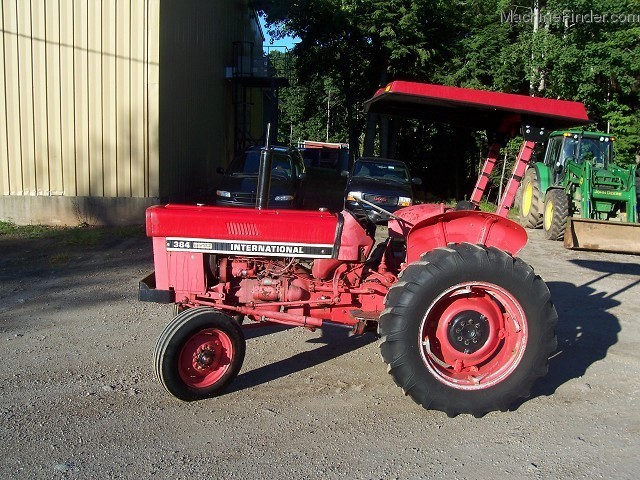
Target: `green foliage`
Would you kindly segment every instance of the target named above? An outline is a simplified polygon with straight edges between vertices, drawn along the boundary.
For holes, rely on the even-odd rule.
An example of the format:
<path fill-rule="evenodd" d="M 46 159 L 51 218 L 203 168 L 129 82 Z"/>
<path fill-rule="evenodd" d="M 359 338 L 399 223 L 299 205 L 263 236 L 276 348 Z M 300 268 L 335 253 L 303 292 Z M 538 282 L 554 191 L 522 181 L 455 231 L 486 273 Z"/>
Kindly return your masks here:
<path fill-rule="evenodd" d="M 331 91 L 330 140 L 343 141 L 348 137 L 353 150 L 358 152 L 367 127 L 361 104 L 379 87 L 394 79 L 406 79 L 580 101 L 585 103 L 595 128 L 602 130 L 609 128 L 618 138 L 617 147 L 618 163 L 633 163 L 640 154 L 640 22 L 612 22 L 611 15 L 639 14 L 637 0 L 539 0 L 541 19 L 536 32 L 531 19 L 535 0 L 412 0 L 301 0 L 294 2 L 279 0 L 264 0 L 255 4 L 266 13 L 271 33 L 296 35 L 302 40 L 295 48 L 297 78 L 292 89 L 282 91 L 284 131 L 292 132 L 295 138 L 325 139 L 327 123 L 327 99 Z M 453 195 L 460 198 L 469 191 L 488 146 L 483 135 L 463 133 L 445 127 L 400 119 L 395 124 L 397 141 L 389 151 L 409 162 L 428 188 L 444 198 Z M 608 20 L 590 21 L 576 16 L 592 13 L 608 15 Z M 529 21 L 508 21 L 510 12 L 529 16 Z M 508 157 L 512 163 L 515 154 L 510 151 Z"/>

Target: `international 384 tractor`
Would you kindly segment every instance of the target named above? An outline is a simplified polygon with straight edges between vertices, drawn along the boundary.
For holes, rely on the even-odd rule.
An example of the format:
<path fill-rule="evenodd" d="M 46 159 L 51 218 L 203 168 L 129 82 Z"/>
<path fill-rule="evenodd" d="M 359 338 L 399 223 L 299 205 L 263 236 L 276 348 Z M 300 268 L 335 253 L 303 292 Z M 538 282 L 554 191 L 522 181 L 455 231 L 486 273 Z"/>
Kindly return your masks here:
<path fill-rule="evenodd" d="M 526 139 L 542 134 L 545 128 L 563 128 L 588 122 L 584 106 L 579 103 L 408 82 L 392 82 L 366 103 L 367 110 L 487 129 L 495 140 L 470 202 L 453 209 L 440 204 L 414 205 L 389 214 L 388 238 L 376 246 L 372 228 L 348 211 L 279 211 L 265 208 L 270 174 L 270 149 L 263 149 L 256 209 L 177 205 L 154 206 L 146 211 L 146 229 L 153 242 L 155 272 L 140 283 L 140 300 L 175 303 L 178 313 L 162 332 L 154 352 L 155 372 L 161 384 L 174 396 L 187 402 L 217 395 L 238 375 L 245 355 L 244 329 L 259 324 L 280 324 L 311 329 L 338 326 L 348 327 L 356 334 L 377 330 L 382 356 L 395 383 L 418 404 L 454 416 L 463 412 L 479 416 L 494 410 L 506 410 L 516 399 L 529 396 L 533 382 L 547 372 L 548 358 L 556 348 L 555 326 L 558 318 L 546 284 L 517 254 L 528 240 L 524 228 L 506 218 L 535 142 L 525 141 L 497 214 L 480 212 L 476 208 L 502 143 L 522 130 Z M 241 316 L 252 320 L 241 325 Z"/>

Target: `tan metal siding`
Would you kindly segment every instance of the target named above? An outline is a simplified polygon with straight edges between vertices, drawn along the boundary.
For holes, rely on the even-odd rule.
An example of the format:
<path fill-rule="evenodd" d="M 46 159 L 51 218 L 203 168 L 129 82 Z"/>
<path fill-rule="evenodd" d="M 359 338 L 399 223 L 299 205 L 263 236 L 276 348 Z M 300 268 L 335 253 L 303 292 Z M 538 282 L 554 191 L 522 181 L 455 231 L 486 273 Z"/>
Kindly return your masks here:
<path fill-rule="evenodd" d="M 102 99 L 103 95 L 102 70 L 102 22 L 102 2 L 88 2 L 87 17 L 86 41 L 88 50 L 87 67 L 88 112 L 87 116 L 88 126 L 88 161 L 89 191 L 92 196 L 105 196 L 103 170 L 104 165 L 103 150 L 103 108 Z"/>
<path fill-rule="evenodd" d="M 57 19 L 59 13 L 58 2 L 46 1 L 45 24 L 46 33 L 44 37 L 44 42 L 46 46 L 46 92 L 47 102 L 46 109 L 48 148 L 48 158 L 49 186 L 51 195 L 60 195 L 64 194 L 63 179 L 62 130 L 61 121 L 62 117 L 61 108 L 61 78 L 60 57 L 61 53 L 60 40 L 60 25 Z"/>
<path fill-rule="evenodd" d="M 147 116 L 145 122 L 145 148 L 147 152 L 147 196 L 156 197 L 160 195 L 160 169 L 159 146 L 159 95 L 160 49 L 159 34 L 146 36 L 147 45 L 145 50 L 146 56 L 144 63 L 147 87 L 145 91 L 146 95 L 144 112 Z M 146 30 L 153 28 L 157 34 L 160 23 L 160 0 L 149 0 L 145 3 L 146 9 Z"/>
<path fill-rule="evenodd" d="M 75 86 L 73 50 L 74 41 L 73 18 L 73 8 L 74 0 L 60 0 L 59 14 L 60 28 L 60 76 L 61 88 L 60 92 L 51 92 L 60 95 L 61 101 L 61 134 L 63 194 L 73 196 L 77 195 L 76 159 L 75 142 L 75 119 L 74 96 Z"/>
<path fill-rule="evenodd" d="M 34 134 L 35 181 L 37 195 L 50 191 L 50 180 L 48 160 L 47 116 L 46 111 L 47 101 L 46 78 L 46 46 L 42 40 L 45 36 L 45 29 L 44 0 L 32 0 L 31 11 L 31 38 L 33 99 L 32 97 Z"/>
<path fill-rule="evenodd" d="M 146 171 L 144 145 L 144 117 L 142 108 L 145 104 L 144 85 L 144 70 L 143 66 L 144 56 L 144 37 L 131 32 L 130 43 L 130 56 L 131 56 L 129 81 L 130 85 L 130 103 L 131 107 L 130 122 L 130 141 L 131 149 L 130 153 L 131 163 L 131 195 L 135 197 L 141 197 L 145 195 L 145 175 Z M 132 28 L 137 25 L 144 25 L 145 19 L 144 2 L 132 2 L 130 15 Z"/>
<path fill-rule="evenodd" d="M 3 10 L 3 32 L 11 32 L 4 35 L 4 64 L 11 67 L 10 71 L 5 73 L 5 114 L 2 118 L 6 125 L 7 137 L 7 154 L 9 161 L 8 171 L 9 177 L 10 194 L 23 194 L 21 138 L 21 120 L 19 94 L 20 90 L 19 83 L 19 75 L 17 23 L 17 13 L 16 2 L 5 0 L 2 4 Z"/>
<path fill-rule="evenodd" d="M 45 195 L 131 197 L 155 196 L 158 192 L 158 140 L 159 0 L 2 0 L 2 33 L 0 41 L 3 68 L 0 74 L 0 195 Z"/>
<path fill-rule="evenodd" d="M 9 177 L 9 169 L 7 135 L 6 115 L 0 115 L 0 192 L 10 192 Z M 5 99 L 6 99 L 5 77 L 4 70 L 0 76 L 0 106 L 0 114 L 4 113 L 6 105 Z M 4 61 L 5 55 L 5 34 L 0 35 L 0 55 L 2 55 L 2 61 Z M 0 26 L 4 30 L 4 15 L 1 15 L 0 22 Z M 4 10 L 4 4 L 2 4 L 1 9 Z"/>

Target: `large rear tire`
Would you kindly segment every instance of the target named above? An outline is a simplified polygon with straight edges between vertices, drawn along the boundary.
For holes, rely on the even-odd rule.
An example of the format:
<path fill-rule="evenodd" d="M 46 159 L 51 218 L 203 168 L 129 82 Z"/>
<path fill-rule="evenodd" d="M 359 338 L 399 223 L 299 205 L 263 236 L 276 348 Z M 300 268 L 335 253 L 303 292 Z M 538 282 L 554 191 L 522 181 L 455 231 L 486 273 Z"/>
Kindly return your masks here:
<path fill-rule="evenodd" d="M 167 325 L 159 338 L 154 351 L 154 365 L 157 378 L 169 393 L 184 401 L 193 401 L 213 396 L 223 390 L 238 373 L 243 363 L 246 347 L 244 335 L 240 326 L 234 319 L 223 313 L 207 307 L 198 307 L 185 310 L 179 314 Z"/>
<path fill-rule="evenodd" d="M 421 261 L 411 264 L 403 271 L 399 282 L 391 288 L 385 300 L 385 308 L 380 317 L 381 353 L 396 384 L 417 403 L 428 409 L 440 410 L 452 416 L 465 412 L 479 417 L 490 411 L 507 409 L 516 399 L 529 396 L 532 383 L 547 372 L 548 357 L 556 350 L 555 324 L 558 318 L 546 285 L 526 263 L 498 249 L 463 243 L 434 250 L 423 255 Z"/>
<path fill-rule="evenodd" d="M 542 223 L 540 211 L 541 193 L 540 183 L 535 168 L 528 168 L 525 174 L 521 187 L 519 211 L 520 223 L 526 228 L 539 228 Z"/>
<path fill-rule="evenodd" d="M 546 238 L 550 240 L 563 240 L 569 213 L 569 209 L 568 198 L 564 190 L 558 189 L 554 189 L 547 192 L 544 209 L 543 220 L 543 227 Z"/>

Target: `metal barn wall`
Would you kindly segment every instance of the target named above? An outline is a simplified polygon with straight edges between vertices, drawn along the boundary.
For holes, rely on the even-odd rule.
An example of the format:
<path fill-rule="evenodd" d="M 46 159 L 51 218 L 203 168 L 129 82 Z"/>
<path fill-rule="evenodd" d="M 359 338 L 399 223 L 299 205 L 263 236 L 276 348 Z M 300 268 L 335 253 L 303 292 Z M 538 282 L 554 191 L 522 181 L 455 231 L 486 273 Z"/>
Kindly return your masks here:
<path fill-rule="evenodd" d="M 219 177 L 215 171 L 217 167 L 226 166 L 233 155 L 234 115 L 231 80 L 225 77 L 226 68 L 234 65 L 233 43 L 239 41 L 254 41 L 256 54 L 262 57 L 262 37 L 255 14 L 248 6 L 248 0 L 162 0 L 160 35 L 160 103 L 160 197 L 181 201 L 209 201 L 213 199 L 213 188 Z M 257 92 L 253 109 L 261 113 L 262 95 Z M 254 124 L 263 129 L 259 120 Z"/>
<path fill-rule="evenodd" d="M 230 79 L 225 78 L 225 68 L 233 65 L 233 41 L 254 41 L 258 55 L 262 53 L 262 38 L 257 19 L 247 0 L 0 0 L 1 31 L 0 45 L 0 219 L 24 223 L 73 224 L 83 223 L 143 223 L 145 207 L 161 200 L 194 199 L 217 181 L 215 167 L 226 165 L 233 152 L 233 110 Z M 256 101 L 255 110 L 261 112 L 261 98 Z"/>
<path fill-rule="evenodd" d="M 3 195 L 123 197 L 144 197 L 158 195 L 158 149 L 157 145 L 159 50 L 158 36 L 159 16 L 159 0 L 2 0 L 2 34 L 0 41 L 4 70 L 0 78 L 0 191 Z"/>

